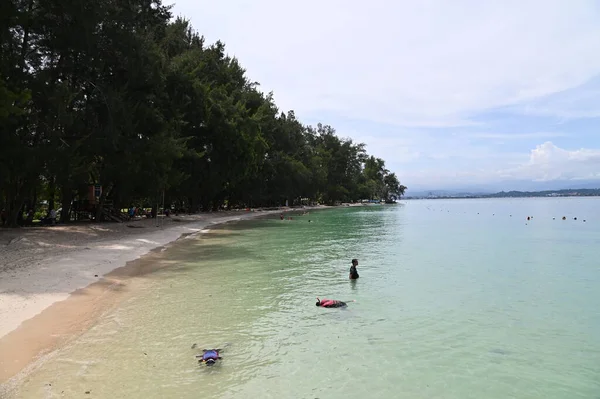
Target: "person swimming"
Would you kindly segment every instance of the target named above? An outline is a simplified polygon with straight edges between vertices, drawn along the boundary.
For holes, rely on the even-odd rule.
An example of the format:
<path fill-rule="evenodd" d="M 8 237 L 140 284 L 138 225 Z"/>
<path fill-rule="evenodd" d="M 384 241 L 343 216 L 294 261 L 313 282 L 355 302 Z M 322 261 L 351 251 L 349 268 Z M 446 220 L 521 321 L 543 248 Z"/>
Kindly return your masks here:
<path fill-rule="evenodd" d="M 358 260 L 356 259 L 352 259 L 352 265 L 350 269 L 349 276 L 350 279 L 353 280 L 360 278 L 356 268 L 358 265 Z"/>
<path fill-rule="evenodd" d="M 202 354 L 196 355 L 196 358 L 199 358 L 198 362 L 200 363 L 204 363 L 208 366 L 211 366 L 215 364 L 217 360 L 221 360 L 222 358 L 219 353 L 222 349 L 204 349 Z"/>
<path fill-rule="evenodd" d="M 337 300 L 328 299 L 324 299 L 322 300 L 317 297 L 317 299 L 316 306 L 321 307 L 329 308 L 333 308 L 346 307 L 347 305 L 345 302 Z"/>

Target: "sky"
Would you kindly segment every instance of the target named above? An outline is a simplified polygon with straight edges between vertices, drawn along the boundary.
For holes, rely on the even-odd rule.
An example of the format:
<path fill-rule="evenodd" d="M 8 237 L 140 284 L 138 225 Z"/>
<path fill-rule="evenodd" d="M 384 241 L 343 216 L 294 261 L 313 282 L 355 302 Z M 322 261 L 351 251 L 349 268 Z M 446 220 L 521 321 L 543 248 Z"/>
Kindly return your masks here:
<path fill-rule="evenodd" d="M 408 190 L 457 188 L 485 184 L 508 190 L 513 182 L 563 182 L 570 188 L 583 181 L 600 180 L 600 2 L 581 0 L 504 0 L 500 1 L 306 0 L 299 2 L 267 0 L 175 0 L 173 16 L 185 16 L 209 44 L 221 39 L 229 54 L 238 58 L 252 81 L 257 81 L 264 92 L 272 92 L 281 111 L 293 110 L 303 123 L 313 125 L 319 122 L 333 126 L 339 135 L 366 144 L 368 153 L 385 159 L 387 168 L 396 173 Z"/>

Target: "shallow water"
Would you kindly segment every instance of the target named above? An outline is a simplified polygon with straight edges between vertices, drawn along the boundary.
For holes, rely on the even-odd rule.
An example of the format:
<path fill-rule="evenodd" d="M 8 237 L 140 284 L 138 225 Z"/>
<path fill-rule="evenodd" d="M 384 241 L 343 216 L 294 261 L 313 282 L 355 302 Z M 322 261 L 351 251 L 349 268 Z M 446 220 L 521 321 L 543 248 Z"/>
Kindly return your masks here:
<path fill-rule="evenodd" d="M 600 398 L 600 268 L 597 262 L 600 242 L 599 198 L 523 199 L 406 201 L 403 205 L 320 210 L 287 222 L 276 218 L 230 224 L 194 239 L 185 239 L 161 255 L 171 266 L 147 277 L 134 297 L 102 318 L 94 328 L 58 353 L 24 382 L 17 398 L 74 397 L 107 398 L 196 398 L 207 395 L 220 398 L 539 398 Z M 192 344 L 201 348 L 224 347 L 222 362 L 212 367 L 198 366 Z M 320 309 L 314 305 L 317 296 L 354 301 L 345 309 Z M 358 257 L 360 278 L 356 283 L 347 280 L 351 258 Z"/>

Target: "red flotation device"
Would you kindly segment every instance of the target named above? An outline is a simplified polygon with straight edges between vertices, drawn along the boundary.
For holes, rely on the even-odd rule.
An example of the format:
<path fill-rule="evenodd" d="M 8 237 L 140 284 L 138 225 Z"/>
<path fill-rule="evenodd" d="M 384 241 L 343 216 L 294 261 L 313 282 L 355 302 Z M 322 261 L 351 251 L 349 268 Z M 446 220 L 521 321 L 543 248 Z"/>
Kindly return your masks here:
<path fill-rule="evenodd" d="M 347 305 L 345 302 L 337 300 L 323 298 L 325 299 L 322 300 L 317 297 L 317 299 L 316 306 L 328 308 L 332 308 L 343 307 Z"/>

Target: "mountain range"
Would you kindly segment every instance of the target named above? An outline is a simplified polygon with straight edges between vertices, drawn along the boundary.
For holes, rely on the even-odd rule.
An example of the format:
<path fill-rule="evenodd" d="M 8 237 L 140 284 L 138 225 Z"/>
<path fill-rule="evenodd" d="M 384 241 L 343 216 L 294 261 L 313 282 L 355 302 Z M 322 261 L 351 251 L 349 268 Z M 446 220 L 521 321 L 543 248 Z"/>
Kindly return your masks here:
<path fill-rule="evenodd" d="M 485 184 L 479 184 L 442 188 L 437 189 L 433 187 L 430 190 L 425 187 L 416 187 L 412 189 L 410 187 L 406 190 L 405 197 L 423 197 L 431 195 L 438 196 L 467 196 L 491 194 L 503 191 L 528 191 L 530 192 L 539 191 L 571 189 L 595 189 L 600 188 L 600 180 L 573 180 L 567 181 L 564 180 L 560 181 L 513 181 L 497 182 Z"/>

